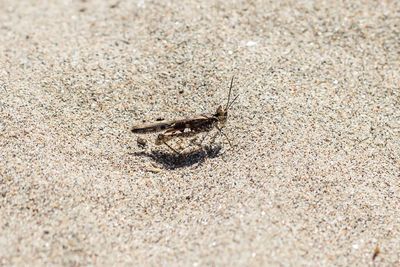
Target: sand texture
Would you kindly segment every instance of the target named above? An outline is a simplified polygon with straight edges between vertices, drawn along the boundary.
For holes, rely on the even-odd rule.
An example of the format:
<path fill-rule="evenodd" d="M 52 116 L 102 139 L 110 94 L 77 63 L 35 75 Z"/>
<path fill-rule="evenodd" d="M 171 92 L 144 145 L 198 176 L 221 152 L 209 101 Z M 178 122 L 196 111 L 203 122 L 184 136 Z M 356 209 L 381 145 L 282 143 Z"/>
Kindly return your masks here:
<path fill-rule="evenodd" d="M 0 0 L 0 266 L 400 266 L 400 1 L 214 1 L 82 0 L 22 1 Z M 129 128 L 138 123 L 184 118 L 193 115 L 215 111 L 218 105 L 226 105 L 230 79 L 234 74 L 235 78 L 232 94 L 240 96 L 229 111 L 229 118 L 224 131 L 233 145 L 231 149 L 226 138 L 215 130 L 205 137 L 201 150 L 193 139 L 172 140 L 171 147 L 184 150 L 179 157 L 166 147 L 153 144 L 157 134 L 141 135 L 148 143 L 143 148 Z"/>

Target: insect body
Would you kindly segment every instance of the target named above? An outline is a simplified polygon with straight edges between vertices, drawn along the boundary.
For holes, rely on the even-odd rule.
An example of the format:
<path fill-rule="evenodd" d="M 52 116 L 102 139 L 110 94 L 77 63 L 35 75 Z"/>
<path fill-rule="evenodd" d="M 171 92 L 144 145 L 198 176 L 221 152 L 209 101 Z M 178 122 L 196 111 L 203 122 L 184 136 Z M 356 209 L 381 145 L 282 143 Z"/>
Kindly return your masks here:
<path fill-rule="evenodd" d="M 132 127 L 131 132 L 138 134 L 144 134 L 164 131 L 163 133 L 159 134 L 155 142 L 158 145 L 164 144 L 177 153 L 179 153 L 168 144 L 167 142 L 172 139 L 178 137 L 184 138 L 185 137 L 191 137 L 198 134 L 198 133 L 211 131 L 215 126 L 227 139 L 230 144 L 230 141 L 222 131 L 222 129 L 227 120 L 228 114 L 228 110 L 232 105 L 238 96 L 236 96 L 230 104 L 230 99 L 233 82 L 233 76 L 232 78 L 229 91 L 228 100 L 226 107 L 219 106 L 214 114 L 204 114 L 191 118 L 156 123 L 136 125 Z"/>

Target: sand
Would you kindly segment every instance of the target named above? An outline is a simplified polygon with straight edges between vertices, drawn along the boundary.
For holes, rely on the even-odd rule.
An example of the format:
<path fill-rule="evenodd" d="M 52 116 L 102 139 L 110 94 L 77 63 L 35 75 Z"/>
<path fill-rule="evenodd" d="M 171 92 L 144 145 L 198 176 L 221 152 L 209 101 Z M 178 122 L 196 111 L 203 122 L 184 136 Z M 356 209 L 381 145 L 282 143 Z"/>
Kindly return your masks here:
<path fill-rule="evenodd" d="M 363 266 L 400 266 L 400 5 L 398 1 L 183 1 L 82 1 L 20 1 L 2 0 L 0 7 L 0 266 Z M 160 118 L 171 120 L 214 111 L 218 105 L 226 103 L 230 78 L 235 75 L 233 94 L 240 96 L 231 109 L 225 130 L 234 148 L 219 134 L 212 143 L 213 130 L 200 151 L 190 140 L 174 140 L 171 145 L 185 148 L 184 156 L 176 156 L 164 146 L 154 146 L 155 135 L 145 135 L 148 144 L 144 149 L 137 144 L 137 136 L 130 132 L 131 125 Z"/>

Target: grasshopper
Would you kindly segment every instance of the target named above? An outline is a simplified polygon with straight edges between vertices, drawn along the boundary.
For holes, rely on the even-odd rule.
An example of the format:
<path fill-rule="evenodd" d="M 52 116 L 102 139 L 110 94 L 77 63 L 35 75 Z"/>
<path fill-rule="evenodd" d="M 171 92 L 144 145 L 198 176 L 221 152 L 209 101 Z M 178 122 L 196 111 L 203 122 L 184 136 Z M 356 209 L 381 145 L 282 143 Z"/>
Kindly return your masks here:
<path fill-rule="evenodd" d="M 175 138 L 182 138 L 191 137 L 203 132 L 210 132 L 215 127 L 222 134 L 223 134 L 228 141 L 231 147 L 232 147 L 230 140 L 222 131 L 228 117 L 228 111 L 239 95 L 238 95 L 230 102 L 232 88 L 234 77 L 232 77 L 229 90 L 227 103 L 225 107 L 219 106 L 214 114 L 202 114 L 190 118 L 147 124 L 134 125 L 131 130 L 132 133 L 141 134 L 155 133 L 156 132 L 165 131 L 162 133 L 158 134 L 155 143 L 157 145 L 165 145 L 177 154 L 181 153 L 168 144 L 169 141 Z"/>

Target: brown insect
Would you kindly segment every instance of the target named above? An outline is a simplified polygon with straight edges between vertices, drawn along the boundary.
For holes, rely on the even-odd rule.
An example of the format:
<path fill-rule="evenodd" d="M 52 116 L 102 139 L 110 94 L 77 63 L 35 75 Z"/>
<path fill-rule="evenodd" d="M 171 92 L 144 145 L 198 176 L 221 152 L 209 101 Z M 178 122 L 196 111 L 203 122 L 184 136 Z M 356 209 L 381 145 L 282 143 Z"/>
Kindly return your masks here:
<path fill-rule="evenodd" d="M 134 125 L 131 130 L 133 133 L 140 134 L 145 134 L 165 131 L 158 135 L 155 144 L 159 145 L 163 144 L 175 152 L 179 154 L 177 150 L 171 147 L 167 142 L 177 137 L 184 138 L 191 137 L 203 132 L 210 132 L 215 127 L 222 134 L 223 134 L 228 141 L 231 147 L 232 147 L 230 140 L 222 131 L 228 117 L 228 111 L 237 98 L 238 94 L 231 103 L 230 100 L 234 77 L 232 77 L 229 90 L 227 103 L 225 107 L 219 106 L 214 114 L 203 114 L 191 118 L 147 124 Z"/>

